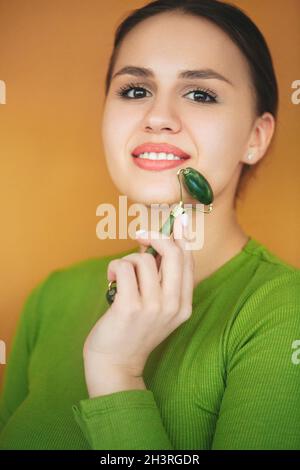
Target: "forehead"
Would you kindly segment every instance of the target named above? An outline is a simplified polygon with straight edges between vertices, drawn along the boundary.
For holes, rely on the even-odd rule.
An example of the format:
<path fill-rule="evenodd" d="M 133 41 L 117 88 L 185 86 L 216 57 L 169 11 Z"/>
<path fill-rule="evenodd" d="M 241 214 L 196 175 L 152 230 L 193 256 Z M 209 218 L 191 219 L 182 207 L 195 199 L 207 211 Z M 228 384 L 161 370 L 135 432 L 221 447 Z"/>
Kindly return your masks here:
<path fill-rule="evenodd" d="M 197 68 L 201 67 L 214 69 L 232 79 L 235 83 L 249 80 L 249 69 L 247 61 L 238 47 L 225 32 L 209 20 L 191 15 L 187 15 L 177 12 L 159 14 L 144 20 L 132 29 L 125 37 L 120 48 L 115 64 L 114 71 L 126 65 L 131 64 L 152 67 L 156 75 L 161 75 L 173 77 L 179 69 L 188 68 Z"/>

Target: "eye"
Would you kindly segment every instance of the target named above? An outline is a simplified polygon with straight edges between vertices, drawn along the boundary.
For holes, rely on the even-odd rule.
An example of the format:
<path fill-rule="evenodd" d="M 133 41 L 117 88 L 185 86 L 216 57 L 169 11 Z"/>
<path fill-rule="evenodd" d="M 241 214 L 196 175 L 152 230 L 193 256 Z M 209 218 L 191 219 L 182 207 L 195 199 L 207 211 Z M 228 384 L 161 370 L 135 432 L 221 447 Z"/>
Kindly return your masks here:
<path fill-rule="evenodd" d="M 192 101 L 208 103 L 216 103 L 217 101 L 217 95 L 212 90 L 206 89 L 196 88 L 198 89 L 195 89 L 186 94 L 185 96 L 189 94 L 194 93 L 196 98 L 193 100 Z"/>
<path fill-rule="evenodd" d="M 129 84 L 119 88 L 121 89 L 119 89 L 116 93 L 119 97 L 120 96 L 125 99 L 140 99 L 146 97 L 144 92 L 146 92 L 150 93 L 142 86 L 138 84 Z M 133 92 L 130 97 L 129 92 Z"/>

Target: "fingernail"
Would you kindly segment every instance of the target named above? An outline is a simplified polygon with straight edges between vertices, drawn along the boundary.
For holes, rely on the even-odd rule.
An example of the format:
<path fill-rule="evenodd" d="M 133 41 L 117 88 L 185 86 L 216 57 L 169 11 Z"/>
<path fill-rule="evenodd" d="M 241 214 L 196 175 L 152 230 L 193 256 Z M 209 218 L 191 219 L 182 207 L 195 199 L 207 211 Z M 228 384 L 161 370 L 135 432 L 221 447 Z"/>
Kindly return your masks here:
<path fill-rule="evenodd" d="M 186 213 L 184 213 L 180 215 L 181 224 L 185 227 L 189 226 L 188 225 L 188 214 Z"/>
<path fill-rule="evenodd" d="M 137 230 L 135 234 L 135 237 L 138 238 L 146 238 L 147 234 L 146 230 L 142 229 L 141 230 Z"/>

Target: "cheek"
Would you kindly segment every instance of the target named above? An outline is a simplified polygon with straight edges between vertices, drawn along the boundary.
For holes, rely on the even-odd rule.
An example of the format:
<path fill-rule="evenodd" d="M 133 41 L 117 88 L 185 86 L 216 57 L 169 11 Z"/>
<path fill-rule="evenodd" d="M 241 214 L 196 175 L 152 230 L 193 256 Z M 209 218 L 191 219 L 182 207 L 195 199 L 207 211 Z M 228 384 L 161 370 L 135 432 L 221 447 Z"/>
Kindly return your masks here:
<path fill-rule="evenodd" d="M 102 135 L 103 141 L 105 145 L 105 148 L 109 149 L 110 151 L 122 142 L 122 137 L 126 128 L 126 121 L 121 113 L 117 111 L 116 107 L 107 105 L 103 114 L 102 131 Z"/>
<path fill-rule="evenodd" d="M 107 106 L 103 114 L 102 127 L 102 139 L 105 152 L 105 156 L 109 165 L 112 162 L 122 167 L 122 161 L 123 163 L 126 156 L 128 158 L 131 148 L 127 147 L 133 133 L 133 126 L 131 121 L 128 117 L 128 112 L 126 113 L 122 112 L 122 107 L 118 106 Z"/>
<path fill-rule="evenodd" d="M 244 153 L 248 135 L 248 130 L 246 121 L 241 121 L 240 117 L 233 111 L 222 111 L 224 110 L 209 114 L 207 112 L 204 118 L 198 119 L 198 123 L 197 127 L 193 128 L 193 133 L 196 137 L 197 141 L 198 154 L 198 168 L 204 172 L 210 180 L 216 191 L 220 190 L 229 183 L 235 172 Z"/>
<path fill-rule="evenodd" d="M 112 102 L 107 104 L 103 112 L 102 119 L 102 139 L 107 169 L 113 182 L 121 193 L 128 194 L 133 183 L 132 177 L 132 168 L 130 171 L 131 161 L 130 152 L 132 149 L 133 142 L 132 137 L 135 136 L 135 127 L 132 122 L 132 119 L 128 119 L 128 109 L 123 111 L 121 104 L 115 104 Z"/>

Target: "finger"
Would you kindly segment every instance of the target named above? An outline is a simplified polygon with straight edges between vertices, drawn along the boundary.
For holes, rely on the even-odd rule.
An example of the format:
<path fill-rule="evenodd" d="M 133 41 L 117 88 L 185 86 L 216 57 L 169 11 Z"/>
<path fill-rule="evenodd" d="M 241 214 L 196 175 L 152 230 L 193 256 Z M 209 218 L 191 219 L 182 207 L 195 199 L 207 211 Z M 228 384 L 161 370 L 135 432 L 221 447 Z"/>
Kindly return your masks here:
<path fill-rule="evenodd" d="M 117 291 L 114 302 L 117 303 L 121 300 L 124 305 L 129 305 L 134 303 L 136 305 L 141 301 L 134 266 L 128 261 L 120 259 L 116 259 L 111 261 L 108 265 L 107 271 L 107 275 L 108 281 L 116 280 L 117 284 Z"/>
<path fill-rule="evenodd" d="M 179 246 L 182 251 L 183 255 L 183 272 L 181 288 L 181 304 L 185 309 L 190 307 L 191 309 L 192 304 L 194 285 L 194 264 L 193 251 L 190 249 L 188 249 L 188 240 L 187 236 L 188 232 L 188 225 L 190 222 L 189 218 L 188 213 L 185 213 L 185 217 L 187 226 L 183 226 L 181 216 L 177 217 L 174 222 L 174 232 L 173 230 L 174 238 L 174 242 Z"/>
<path fill-rule="evenodd" d="M 162 281 L 161 284 L 163 304 L 173 304 L 171 305 L 180 304 L 181 288 L 183 257 L 182 251 L 169 236 L 164 235 L 159 232 L 149 231 L 144 234 L 144 236 L 138 236 L 138 241 L 144 245 L 152 245 L 154 249 L 158 252 L 161 257 L 161 263 L 160 268 Z"/>
<path fill-rule="evenodd" d="M 159 276 L 155 259 L 152 254 L 146 253 L 135 253 L 124 256 L 122 259 L 125 259 L 131 262 L 134 266 L 136 273 L 140 294 L 144 303 L 149 303 L 153 302 L 153 299 L 160 299 L 161 289 Z"/>
<path fill-rule="evenodd" d="M 156 255 L 152 255 L 155 260 L 157 267 L 158 272 L 160 273 L 161 257 L 161 256 L 158 252 Z M 148 247 L 149 246 L 145 246 L 141 245 L 140 244 L 139 253 L 145 253 Z"/>
<path fill-rule="evenodd" d="M 152 255 L 156 263 L 157 269 L 159 271 L 161 261 L 161 257 L 158 252 L 157 254 L 153 255 L 152 253 Z M 146 251 L 148 247 L 147 245 L 141 245 L 140 243 L 139 252 L 140 253 L 146 253 Z"/>

